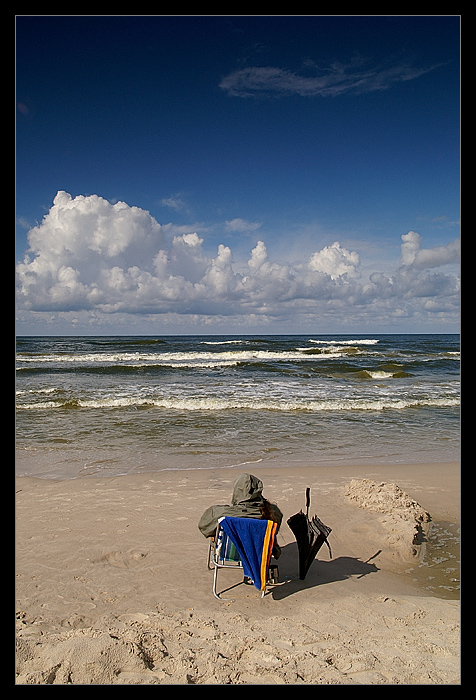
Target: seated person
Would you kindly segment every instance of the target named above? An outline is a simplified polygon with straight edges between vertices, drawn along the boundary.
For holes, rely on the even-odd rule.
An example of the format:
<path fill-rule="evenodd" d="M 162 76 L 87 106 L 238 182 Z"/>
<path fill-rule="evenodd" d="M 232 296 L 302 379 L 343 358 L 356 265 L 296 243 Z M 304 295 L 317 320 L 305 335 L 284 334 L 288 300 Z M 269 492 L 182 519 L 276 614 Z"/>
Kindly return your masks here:
<path fill-rule="evenodd" d="M 279 529 L 283 516 L 281 510 L 262 496 L 263 484 L 261 480 L 251 474 L 241 474 L 234 483 L 231 505 L 212 505 L 203 514 L 197 526 L 205 537 L 211 537 L 215 535 L 218 519 L 225 516 L 264 519 L 270 520 L 277 523 Z M 281 553 L 280 546 L 275 542 L 272 554 L 277 559 Z"/>

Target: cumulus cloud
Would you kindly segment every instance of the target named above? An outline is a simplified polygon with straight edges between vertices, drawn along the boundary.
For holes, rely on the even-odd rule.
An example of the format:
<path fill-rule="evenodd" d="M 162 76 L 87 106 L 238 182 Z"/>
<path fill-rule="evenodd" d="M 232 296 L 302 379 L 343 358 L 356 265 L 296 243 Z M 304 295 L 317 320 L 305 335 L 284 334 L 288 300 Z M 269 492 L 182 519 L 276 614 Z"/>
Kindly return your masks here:
<path fill-rule="evenodd" d="M 420 235 L 413 231 L 411 231 L 406 234 L 402 235 L 401 257 L 401 261 L 403 265 L 419 268 L 431 268 L 459 261 L 460 255 L 460 241 L 456 240 L 451 242 L 445 246 L 437 246 L 431 249 L 422 249 L 422 240 Z"/>
<path fill-rule="evenodd" d="M 357 272 L 356 269 L 360 262 L 358 253 L 349 251 L 341 247 L 340 242 L 334 242 L 331 246 L 327 246 L 320 251 L 313 254 L 309 262 L 309 268 L 328 274 L 333 280 L 344 275 L 356 276 Z"/>
<path fill-rule="evenodd" d="M 361 61 L 354 61 L 347 64 L 337 63 L 321 68 L 308 60 L 305 74 L 271 66 L 249 67 L 234 71 L 221 80 L 220 87 L 231 96 L 241 97 L 264 96 L 285 96 L 296 95 L 306 97 L 335 97 L 346 93 L 361 94 L 390 88 L 393 84 L 414 79 L 438 67 L 434 66 L 419 68 L 403 63 L 387 66 L 366 67 Z"/>
<path fill-rule="evenodd" d="M 50 210 L 41 223 L 29 231 L 30 250 L 17 268 L 19 309 L 32 312 L 82 312 L 92 314 L 166 314 L 235 316 L 240 314 L 248 317 L 321 316 L 326 313 L 341 314 L 342 319 L 350 317 L 359 309 L 375 314 L 379 309 L 382 314 L 414 313 L 408 305 L 417 301 L 419 313 L 451 308 L 458 302 L 458 287 L 455 275 L 443 272 L 441 266 L 457 260 L 458 242 L 424 250 L 420 235 L 412 231 L 402 236 L 401 264 L 392 276 L 377 270 L 364 278 L 359 254 L 336 242 L 312 253 L 306 261 L 282 263 L 271 259 L 264 241 L 258 241 L 245 260 L 235 261 L 230 247 L 220 244 L 214 256 L 205 253 L 203 239 L 195 232 L 172 233 L 169 225 L 161 226 L 148 212 L 121 202 L 112 204 L 97 195 L 72 197 L 65 192 L 58 192 Z M 242 220 L 236 219 L 225 226 L 240 229 Z"/>

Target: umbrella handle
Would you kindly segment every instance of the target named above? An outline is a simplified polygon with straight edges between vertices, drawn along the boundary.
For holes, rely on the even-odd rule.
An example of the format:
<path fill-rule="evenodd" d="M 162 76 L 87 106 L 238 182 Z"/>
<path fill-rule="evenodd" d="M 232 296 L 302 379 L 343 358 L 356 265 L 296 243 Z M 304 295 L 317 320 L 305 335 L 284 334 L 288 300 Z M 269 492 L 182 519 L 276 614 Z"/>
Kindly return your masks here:
<path fill-rule="evenodd" d="M 306 489 L 306 515 L 308 516 L 310 504 L 310 489 L 308 486 Z"/>

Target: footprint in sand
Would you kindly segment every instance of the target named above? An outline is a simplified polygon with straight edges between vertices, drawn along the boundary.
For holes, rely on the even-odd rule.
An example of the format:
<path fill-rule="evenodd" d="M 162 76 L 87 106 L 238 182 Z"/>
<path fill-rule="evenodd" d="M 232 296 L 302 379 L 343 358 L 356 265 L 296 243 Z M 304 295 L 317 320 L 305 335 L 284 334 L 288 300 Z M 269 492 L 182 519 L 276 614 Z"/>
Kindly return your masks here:
<path fill-rule="evenodd" d="M 96 559 L 92 560 L 95 563 L 106 563 L 117 568 L 128 568 L 132 566 L 136 566 L 144 560 L 144 558 L 148 556 L 148 552 L 143 552 L 135 550 L 125 552 L 121 551 L 114 551 L 108 552 Z"/>

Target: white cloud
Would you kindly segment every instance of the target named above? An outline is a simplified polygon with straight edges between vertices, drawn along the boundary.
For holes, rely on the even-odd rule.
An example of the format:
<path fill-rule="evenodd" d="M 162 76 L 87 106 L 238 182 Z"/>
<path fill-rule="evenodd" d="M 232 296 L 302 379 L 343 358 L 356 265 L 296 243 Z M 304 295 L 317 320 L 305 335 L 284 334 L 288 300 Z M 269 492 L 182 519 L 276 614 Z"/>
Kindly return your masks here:
<path fill-rule="evenodd" d="M 395 83 L 412 80 L 438 67 L 416 68 L 408 64 L 397 64 L 389 66 L 366 67 L 360 59 L 347 64 L 337 63 L 321 68 L 309 61 L 306 64 L 306 75 L 272 66 L 250 67 L 234 71 L 220 81 L 220 87 L 232 96 L 243 97 L 275 95 L 280 96 L 297 95 L 305 97 L 334 97 L 347 93 L 359 94 L 388 89 Z M 309 75 L 310 67 L 316 75 Z"/>
<path fill-rule="evenodd" d="M 458 281 L 454 274 L 444 272 L 440 267 L 457 259 L 458 242 L 423 250 L 421 236 L 412 231 L 402 236 L 401 265 L 392 275 L 376 270 L 364 278 L 359 254 L 336 242 L 312 253 L 306 263 L 271 261 L 264 241 L 258 241 L 246 260 L 234 261 L 231 247 L 220 244 L 214 257 L 205 253 L 203 239 L 195 232 L 186 231 L 173 235 L 173 227 L 160 225 L 147 211 L 119 202 L 113 205 L 96 195 L 73 198 L 65 192 L 59 192 L 43 222 L 29 231 L 30 250 L 18 267 L 18 309 L 21 314 L 80 313 L 95 319 L 105 314 L 162 315 L 172 314 L 203 318 L 241 317 L 269 319 L 332 318 L 344 324 L 350 319 L 393 318 L 403 315 L 429 319 L 432 314 L 454 314 L 458 303 Z"/>
<path fill-rule="evenodd" d="M 159 202 L 162 206 L 170 208 L 176 211 L 180 211 L 188 209 L 186 205 L 179 195 L 174 195 L 168 198 L 164 198 Z"/>
<path fill-rule="evenodd" d="M 349 251 L 341 247 L 340 242 L 334 242 L 331 246 L 327 246 L 320 251 L 313 254 L 310 260 L 309 265 L 312 270 L 323 272 L 329 275 L 333 280 L 344 275 L 351 276 L 355 276 L 357 273 L 356 269 L 360 262 L 358 253 Z"/>
<path fill-rule="evenodd" d="M 412 266 L 418 268 L 431 268 L 459 261 L 460 255 L 460 241 L 456 240 L 451 242 L 445 246 L 438 246 L 431 249 L 422 249 L 422 240 L 420 235 L 413 230 L 401 236 L 403 243 L 401 247 L 401 261 L 403 265 Z"/>
<path fill-rule="evenodd" d="M 257 222 L 249 222 L 241 218 L 236 218 L 226 222 L 226 230 L 233 232 L 248 232 L 256 230 L 261 227 L 261 224 Z"/>

